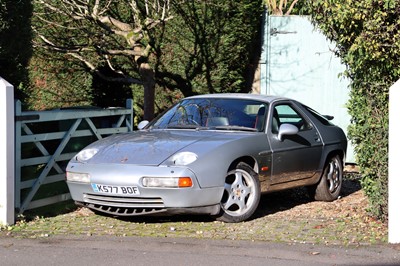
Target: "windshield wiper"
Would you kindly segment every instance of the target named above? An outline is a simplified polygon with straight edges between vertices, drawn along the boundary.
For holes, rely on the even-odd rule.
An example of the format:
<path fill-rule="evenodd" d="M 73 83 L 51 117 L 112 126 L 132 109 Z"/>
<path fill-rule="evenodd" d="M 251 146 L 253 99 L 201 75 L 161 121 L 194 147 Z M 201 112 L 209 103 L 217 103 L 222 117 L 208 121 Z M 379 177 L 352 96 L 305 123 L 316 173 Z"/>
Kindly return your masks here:
<path fill-rule="evenodd" d="M 201 126 L 193 124 L 181 124 L 177 125 L 168 125 L 167 128 L 170 129 L 198 129 L 202 128 Z"/>
<path fill-rule="evenodd" d="M 219 126 L 205 127 L 193 124 L 180 124 L 176 125 L 168 125 L 167 128 L 170 129 L 188 129 L 205 130 L 209 129 L 222 130 L 244 131 L 254 132 L 259 131 L 255 128 L 245 127 L 246 126 L 229 125 Z"/>
<path fill-rule="evenodd" d="M 218 130 L 227 130 L 244 131 L 249 131 L 254 132 L 259 131 L 255 128 L 252 128 L 248 127 L 233 125 L 228 125 L 224 126 L 218 126 L 212 127 Z"/>

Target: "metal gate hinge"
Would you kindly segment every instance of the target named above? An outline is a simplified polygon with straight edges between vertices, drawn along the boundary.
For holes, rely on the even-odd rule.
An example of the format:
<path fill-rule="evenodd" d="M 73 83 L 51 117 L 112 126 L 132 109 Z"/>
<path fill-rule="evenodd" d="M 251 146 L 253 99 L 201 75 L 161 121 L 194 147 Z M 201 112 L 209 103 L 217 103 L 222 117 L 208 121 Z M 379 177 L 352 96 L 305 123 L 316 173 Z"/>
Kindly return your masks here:
<path fill-rule="evenodd" d="M 278 34 L 297 34 L 297 31 L 280 31 L 276 28 L 271 28 L 270 31 L 270 35 L 272 36 L 276 36 Z"/>

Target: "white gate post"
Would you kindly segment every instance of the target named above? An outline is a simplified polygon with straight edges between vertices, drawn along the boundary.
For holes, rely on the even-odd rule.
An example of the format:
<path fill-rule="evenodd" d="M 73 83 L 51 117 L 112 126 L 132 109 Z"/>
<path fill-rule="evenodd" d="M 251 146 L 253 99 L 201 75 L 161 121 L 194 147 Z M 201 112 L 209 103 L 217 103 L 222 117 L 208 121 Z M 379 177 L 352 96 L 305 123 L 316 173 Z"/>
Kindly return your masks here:
<path fill-rule="evenodd" d="M 14 114 L 14 89 L 12 85 L 0 77 L 0 150 L 2 154 L 2 157 L 0 161 L 0 225 L 7 225 L 14 224 L 15 220 L 14 198 L 15 188 L 15 176 L 14 172 L 15 158 L 15 153 L 14 148 L 15 142 L 14 127 L 15 123 Z"/>
<path fill-rule="evenodd" d="M 389 166 L 388 189 L 388 228 L 388 237 L 389 243 L 400 243 L 400 172 L 399 168 L 400 160 L 400 139 L 397 133 L 400 128 L 400 122 L 399 118 L 400 112 L 400 79 L 389 89 Z"/>

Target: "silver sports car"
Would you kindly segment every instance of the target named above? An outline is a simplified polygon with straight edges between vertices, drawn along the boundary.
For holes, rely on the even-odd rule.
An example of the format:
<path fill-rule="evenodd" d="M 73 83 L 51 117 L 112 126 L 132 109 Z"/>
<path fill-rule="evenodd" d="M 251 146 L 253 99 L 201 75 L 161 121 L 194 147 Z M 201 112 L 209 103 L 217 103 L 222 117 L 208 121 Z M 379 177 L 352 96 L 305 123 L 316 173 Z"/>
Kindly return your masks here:
<path fill-rule="evenodd" d="M 343 130 L 329 122 L 333 117 L 321 115 L 312 109 L 294 100 L 280 97 L 248 94 L 213 94 L 185 98 L 151 122 L 144 121 L 139 124 L 138 131 L 124 134 L 114 135 L 91 144 L 76 155 L 68 164 L 66 178 L 73 199 L 77 203 L 99 212 L 120 216 L 175 214 L 206 214 L 216 216 L 219 220 L 227 222 L 239 222 L 250 218 L 258 206 L 261 194 L 306 185 L 315 200 L 332 201 L 338 198 L 342 186 L 343 166 L 347 145 L 347 140 Z"/>

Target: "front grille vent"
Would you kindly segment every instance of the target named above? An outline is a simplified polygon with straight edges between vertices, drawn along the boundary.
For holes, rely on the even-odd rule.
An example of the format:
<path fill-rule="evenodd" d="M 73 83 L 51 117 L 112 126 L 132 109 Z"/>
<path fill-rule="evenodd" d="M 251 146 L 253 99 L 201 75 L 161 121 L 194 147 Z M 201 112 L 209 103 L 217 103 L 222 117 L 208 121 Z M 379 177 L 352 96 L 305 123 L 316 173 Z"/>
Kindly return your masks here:
<path fill-rule="evenodd" d="M 125 216 L 147 215 L 152 214 L 160 213 L 166 211 L 163 202 L 161 198 L 148 198 L 132 197 L 110 196 L 105 195 L 83 194 L 84 200 L 83 204 L 87 207 L 96 211 L 107 213 L 112 215 Z"/>

